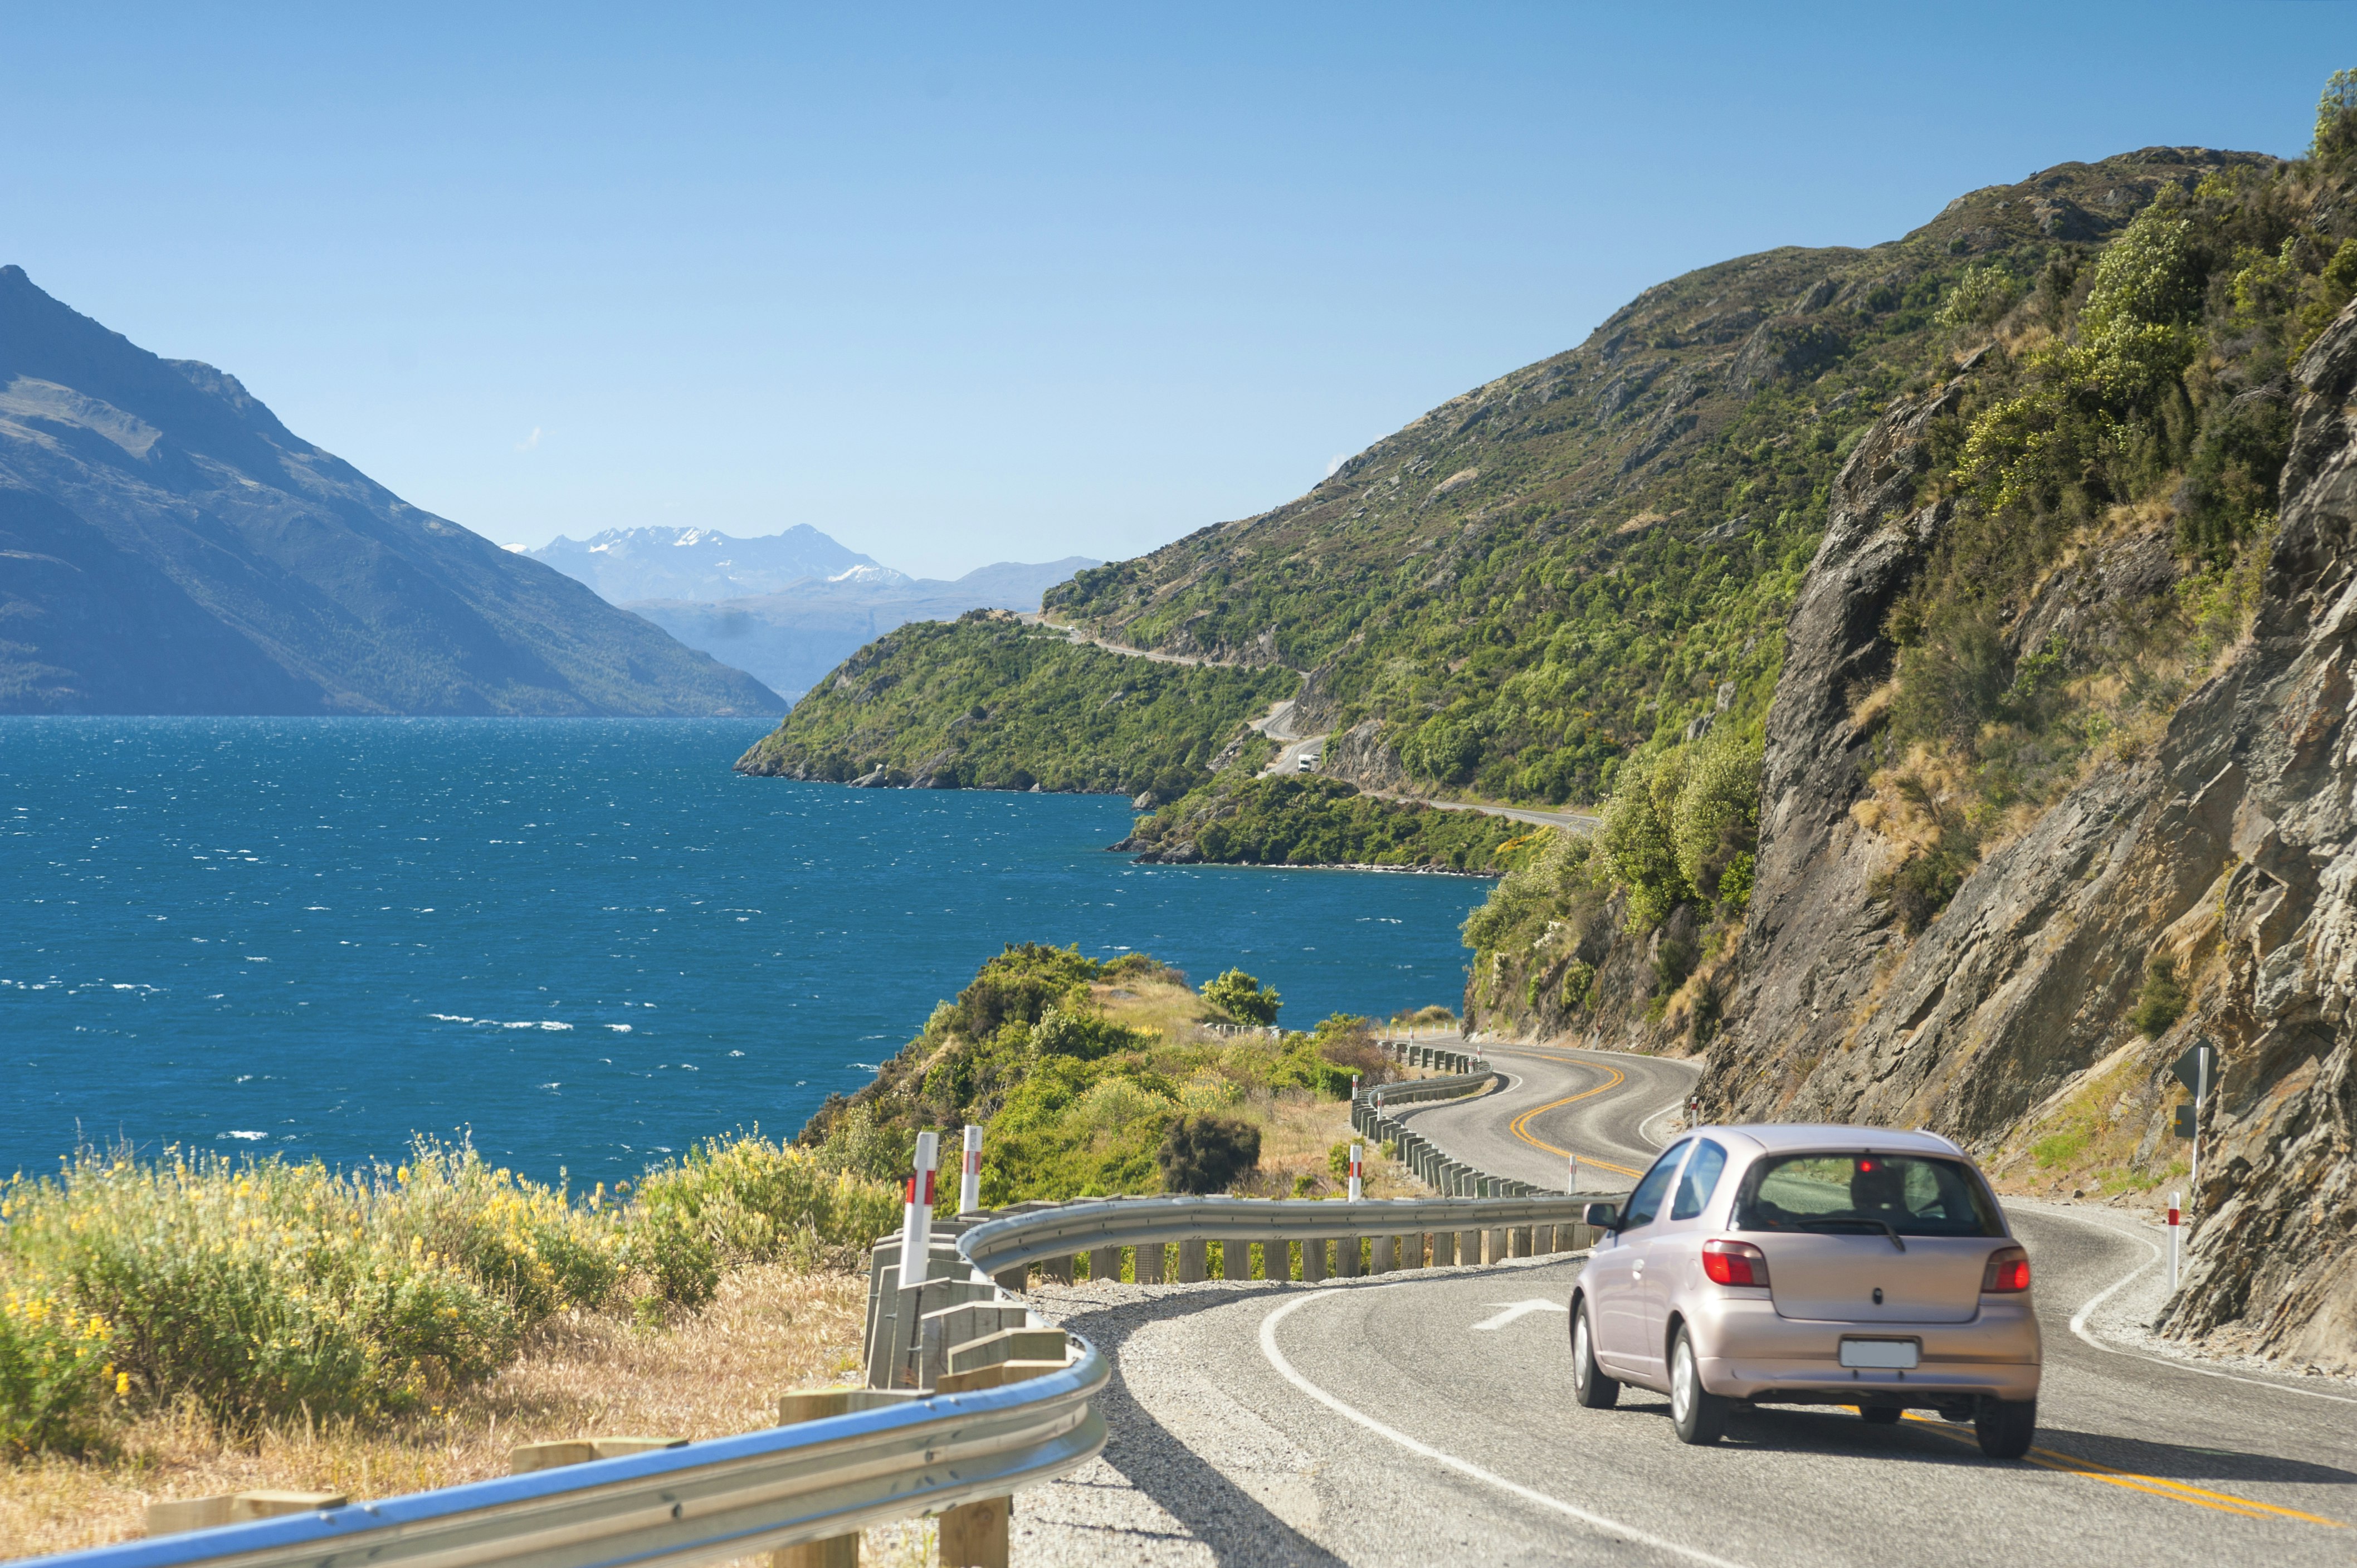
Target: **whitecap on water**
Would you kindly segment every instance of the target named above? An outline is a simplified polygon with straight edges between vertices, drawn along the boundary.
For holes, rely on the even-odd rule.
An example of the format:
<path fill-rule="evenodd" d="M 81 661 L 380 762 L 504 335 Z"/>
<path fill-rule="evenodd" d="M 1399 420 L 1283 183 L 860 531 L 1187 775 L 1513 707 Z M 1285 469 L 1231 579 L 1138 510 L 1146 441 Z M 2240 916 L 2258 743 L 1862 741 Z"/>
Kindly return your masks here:
<path fill-rule="evenodd" d="M 435 1020 L 453 1022 L 463 1024 L 472 1024 L 476 1022 L 472 1016 L 449 1015 L 436 1013 L 427 1015 Z"/>
<path fill-rule="evenodd" d="M 609 1024 L 606 1026 L 611 1031 L 620 1033 L 629 1033 L 633 1031 L 633 1026 L 627 1024 Z"/>
<path fill-rule="evenodd" d="M 217 1134 L 217 1141 L 223 1139 L 231 1139 L 242 1141 L 263 1141 L 267 1135 L 265 1132 L 247 1130 L 230 1130 Z"/>
<path fill-rule="evenodd" d="M 565 1031 L 570 1030 L 575 1026 L 571 1024 L 558 1021 L 541 1021 L 538 1026 L 541 1029 L 552 1031 Z"/>

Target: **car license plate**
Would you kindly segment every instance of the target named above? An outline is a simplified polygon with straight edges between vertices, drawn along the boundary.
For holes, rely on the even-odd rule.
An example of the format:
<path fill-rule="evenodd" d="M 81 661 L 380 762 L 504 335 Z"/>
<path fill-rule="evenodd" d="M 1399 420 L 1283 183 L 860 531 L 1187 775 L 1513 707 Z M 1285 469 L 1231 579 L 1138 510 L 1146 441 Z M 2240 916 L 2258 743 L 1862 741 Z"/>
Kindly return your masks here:
<path fill-rule="evenodd" d="M 1919 1365 L 1921 1347 L 1913 1340 L 1867 1339 L 1843 1338 L 1839 1344 L 1839 1363 L 1845 1368 L 1879 1369 L 1911 1369 Z"/>

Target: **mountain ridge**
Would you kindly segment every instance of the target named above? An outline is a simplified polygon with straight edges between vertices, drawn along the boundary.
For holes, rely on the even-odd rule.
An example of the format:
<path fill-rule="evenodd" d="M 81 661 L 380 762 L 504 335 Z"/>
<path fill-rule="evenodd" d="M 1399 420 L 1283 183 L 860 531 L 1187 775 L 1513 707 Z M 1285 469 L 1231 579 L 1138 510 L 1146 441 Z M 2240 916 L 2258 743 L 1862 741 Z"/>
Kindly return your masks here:
<path fill-rule="evenodd" d="M 15 265 L 0 267 L 0 711 L 63 713 L 745 714 L 780 712 L 776 694 L 545 568 L 408 503 L 333 455 L 296 436 L 232 375 L 199 361 L 164 360 L 48 295 Z"/>

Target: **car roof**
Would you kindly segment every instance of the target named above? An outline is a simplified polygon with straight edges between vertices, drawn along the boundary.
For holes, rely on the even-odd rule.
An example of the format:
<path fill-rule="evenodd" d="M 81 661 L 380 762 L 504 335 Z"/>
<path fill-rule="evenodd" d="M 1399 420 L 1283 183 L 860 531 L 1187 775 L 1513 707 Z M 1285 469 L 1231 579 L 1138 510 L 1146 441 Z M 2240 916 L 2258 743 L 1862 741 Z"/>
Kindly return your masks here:
<path fill-rule="evenodd" d="M 1766 1153 L 1871 1150 L 1896 1153 L 1914 1153 L 1964 1158 L 1964 1151 L 1950 1140 L 1926 1131 L 1906 1131 L 1869 1126 L 1822 1123 L 1760 1123 L 1702 1128 L 1701 1133 L 1733 1134 L 1749 1140 Z"/>

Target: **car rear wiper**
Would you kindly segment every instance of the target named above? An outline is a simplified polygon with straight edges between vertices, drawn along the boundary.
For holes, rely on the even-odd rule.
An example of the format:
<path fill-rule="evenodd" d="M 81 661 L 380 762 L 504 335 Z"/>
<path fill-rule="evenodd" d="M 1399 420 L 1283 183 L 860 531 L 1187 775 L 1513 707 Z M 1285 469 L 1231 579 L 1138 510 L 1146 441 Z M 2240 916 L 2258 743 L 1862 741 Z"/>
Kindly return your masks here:
<path fill-rule="evenodd" d="M 1868 1228 L 1878 1230 L 1886 1235 L 1897 1251 L 1903 1254 L 1907 1250 L 1904 1240 L 1892 1226 L 1883 1220 L 1863 1218 L 1841 1218 L 1810 1219 L 1799 1221 L 1798 1228 L 1812 1230 L 1835 1227 L 1854 1226 Z"/>

